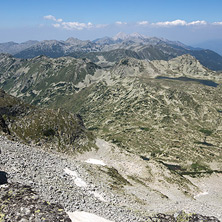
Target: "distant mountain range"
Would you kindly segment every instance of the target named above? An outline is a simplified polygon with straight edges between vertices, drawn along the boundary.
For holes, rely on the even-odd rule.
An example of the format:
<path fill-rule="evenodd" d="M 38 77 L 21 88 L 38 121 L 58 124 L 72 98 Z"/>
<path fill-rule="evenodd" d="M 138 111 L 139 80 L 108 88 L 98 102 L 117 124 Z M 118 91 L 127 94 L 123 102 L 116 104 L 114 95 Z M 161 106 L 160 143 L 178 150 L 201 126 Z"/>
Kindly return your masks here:
<path fill-rule="evenodd" d="M 210 40 L 196 44 L 193 46 L 198 47 L 212 50 L 221 55 L 222 55 L 222 39 L 213 39 L 215 40 Z"/>
<path fill-rule="evenodd" d="M 222 56 L 221 56 L 213 51 L 187 46 L 180 42 L 153 37 L 149 37 L 136 33 L 128 35 L 124 33 L 119 33 L 113 37 L 105 37 L 91 41 L 84 41 L 74 38 L 69 38 L 65 41 L 50 40 L 38 42 L 39 41 L 30 41 L 19 44 L 14 42 L 2 43 L 0 45 L 0 53 L 8 53 L 13 55 L 18 58 L 33 58 L 37 56 L 43 55 L 54 58 L 65 56 L 71 56 L 77 58 L 88 58 L 93 62 L 101 66 L 110 66 L 124 58 L 130 57 L 142 60 L 168 60 L 184 54 L 190 54 L 200 61 L 201 64 L 210 69 L 215 70 L 222 70 Z"/>
<path fill-rule="evenodd" d="M 0 43 L 0 53 L 8 53 L 13 55 L 22 51 L 28 48 L 33 46 L 34 45 L 40 43 L 37 41 L 33 41 L 29 40 L 31 41 L 27 41 L 19 44 L 19 43 L 12 42 Z"/>

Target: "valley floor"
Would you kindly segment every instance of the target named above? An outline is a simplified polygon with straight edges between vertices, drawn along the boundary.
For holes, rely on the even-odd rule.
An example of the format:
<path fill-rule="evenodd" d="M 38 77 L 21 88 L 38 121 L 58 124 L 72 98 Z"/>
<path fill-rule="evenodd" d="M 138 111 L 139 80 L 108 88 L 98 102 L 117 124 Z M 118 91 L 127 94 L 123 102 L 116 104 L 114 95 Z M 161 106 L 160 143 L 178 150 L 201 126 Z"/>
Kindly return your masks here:
<path fill-rule="evenodd" d="M 205 178 L 189 178 L 195 185 L 199 187 L 201 192 L 196 194 L 193 198 L 189 197 L 183 199 L 179 197 L 173 200 L 164 198 L 148 189 L 142 185 L 137 184 L 125 185 L 126 188 L 121 187 L 121 191 L 110 188 L 110 181 L 108 177 L 99 181 L 95 171 L 101 172 L 113 169 L 115 166 L 122 175 L 126 176 L 118 163 L 112 163 L 113 157 L 108 154 L 109 150 L 108 143 L 101 140 L 97 140 L 97 145 L 99 146 L 99 150 L 74 157 L 52 151 L 45 151 L 37 147 L 27 146 L 16 142 L 10 141 L 3 137 L 0 137 L 0 147 L 1 151 L 0 160 L 0 170 L 8 173 L 8 182 L 18 182 L 22 184 L 30 185 L 43 199 L 52 203 L 58 203 L 62 204 L 69 215 L 76 219 L 78 217 L 80 222 L 83 217 L 89 218 L 91 213 L 94 218 L 103 217 L 99 221 L 111 221 L 122 222 L 133 221 L 137 222 L 142 221 L 148 221 L 148 215 L 159 213 L 170 213 L 172 214 L 181 210 L 192 213 L 198 213 L 203 215 L 214 216 L 222 220 L 222 185 L 222 175 L 214 174 Z M 140 186 L 142 194 L 139 193 Z M 144 198 L 141 198 L 141 194 Z"/>

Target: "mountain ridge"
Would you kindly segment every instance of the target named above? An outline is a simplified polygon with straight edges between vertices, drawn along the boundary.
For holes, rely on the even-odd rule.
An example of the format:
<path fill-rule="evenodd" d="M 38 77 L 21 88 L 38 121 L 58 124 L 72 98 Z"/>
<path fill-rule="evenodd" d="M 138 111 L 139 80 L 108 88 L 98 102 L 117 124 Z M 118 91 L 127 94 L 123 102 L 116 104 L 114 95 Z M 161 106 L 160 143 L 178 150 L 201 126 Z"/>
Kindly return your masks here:
<path fill-rule="evenodd" d="M 120 33 L 113 37 L 106 37 L 92 41 L 88 40 L 84 41 L 71 37 L 64 41 L 62 40 L 47 40 L 39 42 L 28 42 L 20 44 L 14 43 L 12 47 L 20 48 L 20 50 L 10 48 L 11 43 L 4 43 L 0 44 L 0 52 L 10 53 L 19 58 L 32 58 L 41 55 L 45 55 L 54 58 L 64 56 L 72 56 L 78 58 L 91 58 L 95 62 L 102 59 L 106 65 L 113 65 L 111 60 L 119 61 L 119 58 L 125 57 L 117 50 L 127 51 L 133 57 L 143 60 L 154 60 L 158 59 L 168 60 L 183 54 L 190 54 L 194 56 L 205 66 L 214 70 L 222 70 L 222 56 L 210 50 L 198 49 L 193 48 L 177 41 L 171 41 L 166 39 L 154 37 L 149 37 L 136 33 L 128 34 Z M 111 58 L 106 54 L 109 52 L 115 52 L 116 56 Z"/>
<path fill-rule="evenodd" d="M 221 81 L 222 76 L 220 72 L 211 71 L 203 66 L 193 57 L 189 55 L 183 55 L 168 61 L 160 60 L 147 61 L 135 59 L 130 57 L 122 59 L 112 67 L 108 68 L 103 68 L 99 66 L 87 59 L 76 59 L 72 57 L 67 57 L 53 58 L 42 56 L 38 56 L 31 59 L 19 59 L 7 54 L 0 54 L 0 75 L 0 86 L 15 96 L 25 98 L 29 98 L 26 102 L 33 103 L 32 99 L 35 98 L 35 104 L 38 100 L 38 98 L 42 101 L 43 98 L 46 105 L 50 101 L 56 101 L 56 97 L 60 95 L 66 94 L 71 96 L 87 86 L 87 87 L 103 79 L 109 81 L 110 78 L 117 78 L 127 76 L 137 77 L 142 76 L 146 78 L 155 78 L 159 76 L 171 77 L 172 78 L 184 77 L 215 81 L 218 85 Z M 55 88 L 57 92 L 54 94 Z"/>

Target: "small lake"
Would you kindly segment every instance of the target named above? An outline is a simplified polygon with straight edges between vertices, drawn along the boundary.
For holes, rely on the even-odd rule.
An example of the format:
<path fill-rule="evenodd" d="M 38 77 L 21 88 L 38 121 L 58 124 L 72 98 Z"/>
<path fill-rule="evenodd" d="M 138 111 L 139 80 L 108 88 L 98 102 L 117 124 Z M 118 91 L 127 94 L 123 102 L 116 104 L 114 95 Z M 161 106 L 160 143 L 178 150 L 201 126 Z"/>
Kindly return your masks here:
<path fill-rule="evenodd" d="M 199 79 L 195 79 L 186 77 L 182 77 L 174 78 L 162 76 L 159 76 L 155 78 L 158 79 L 167 79 L 172 80 L 187 81 L 192 81 L 197 82 L 201 84 L 213 87 L 218 87 L 216 86 L 220 85 L 210 80 Z"/>

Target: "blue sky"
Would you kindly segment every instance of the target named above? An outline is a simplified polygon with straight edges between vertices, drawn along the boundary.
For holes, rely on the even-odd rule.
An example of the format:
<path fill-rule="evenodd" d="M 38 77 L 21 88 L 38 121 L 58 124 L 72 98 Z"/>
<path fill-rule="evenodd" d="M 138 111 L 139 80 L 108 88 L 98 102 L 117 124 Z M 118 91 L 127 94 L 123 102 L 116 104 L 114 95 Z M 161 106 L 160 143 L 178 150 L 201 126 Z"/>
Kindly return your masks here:
<path fill-rule="evenodd" d="M 0 0 L 0 42 L 14 41 L 19 42 L 25 41 L 31 39 L 35 40 L 54 39 L 66 39 L 71 36 L 83 39 L 93 39 L 105 36 L 112 36 L 121 31 L 128 33 L 137 32 L 147 35 L 167 38 L 171 40 L 178 40 L 188 44 L 195 44 L 214 39 L 222 39 L 222 0 L 117 0 L 84 0 L 80 1 L 72 0 Z"/>

